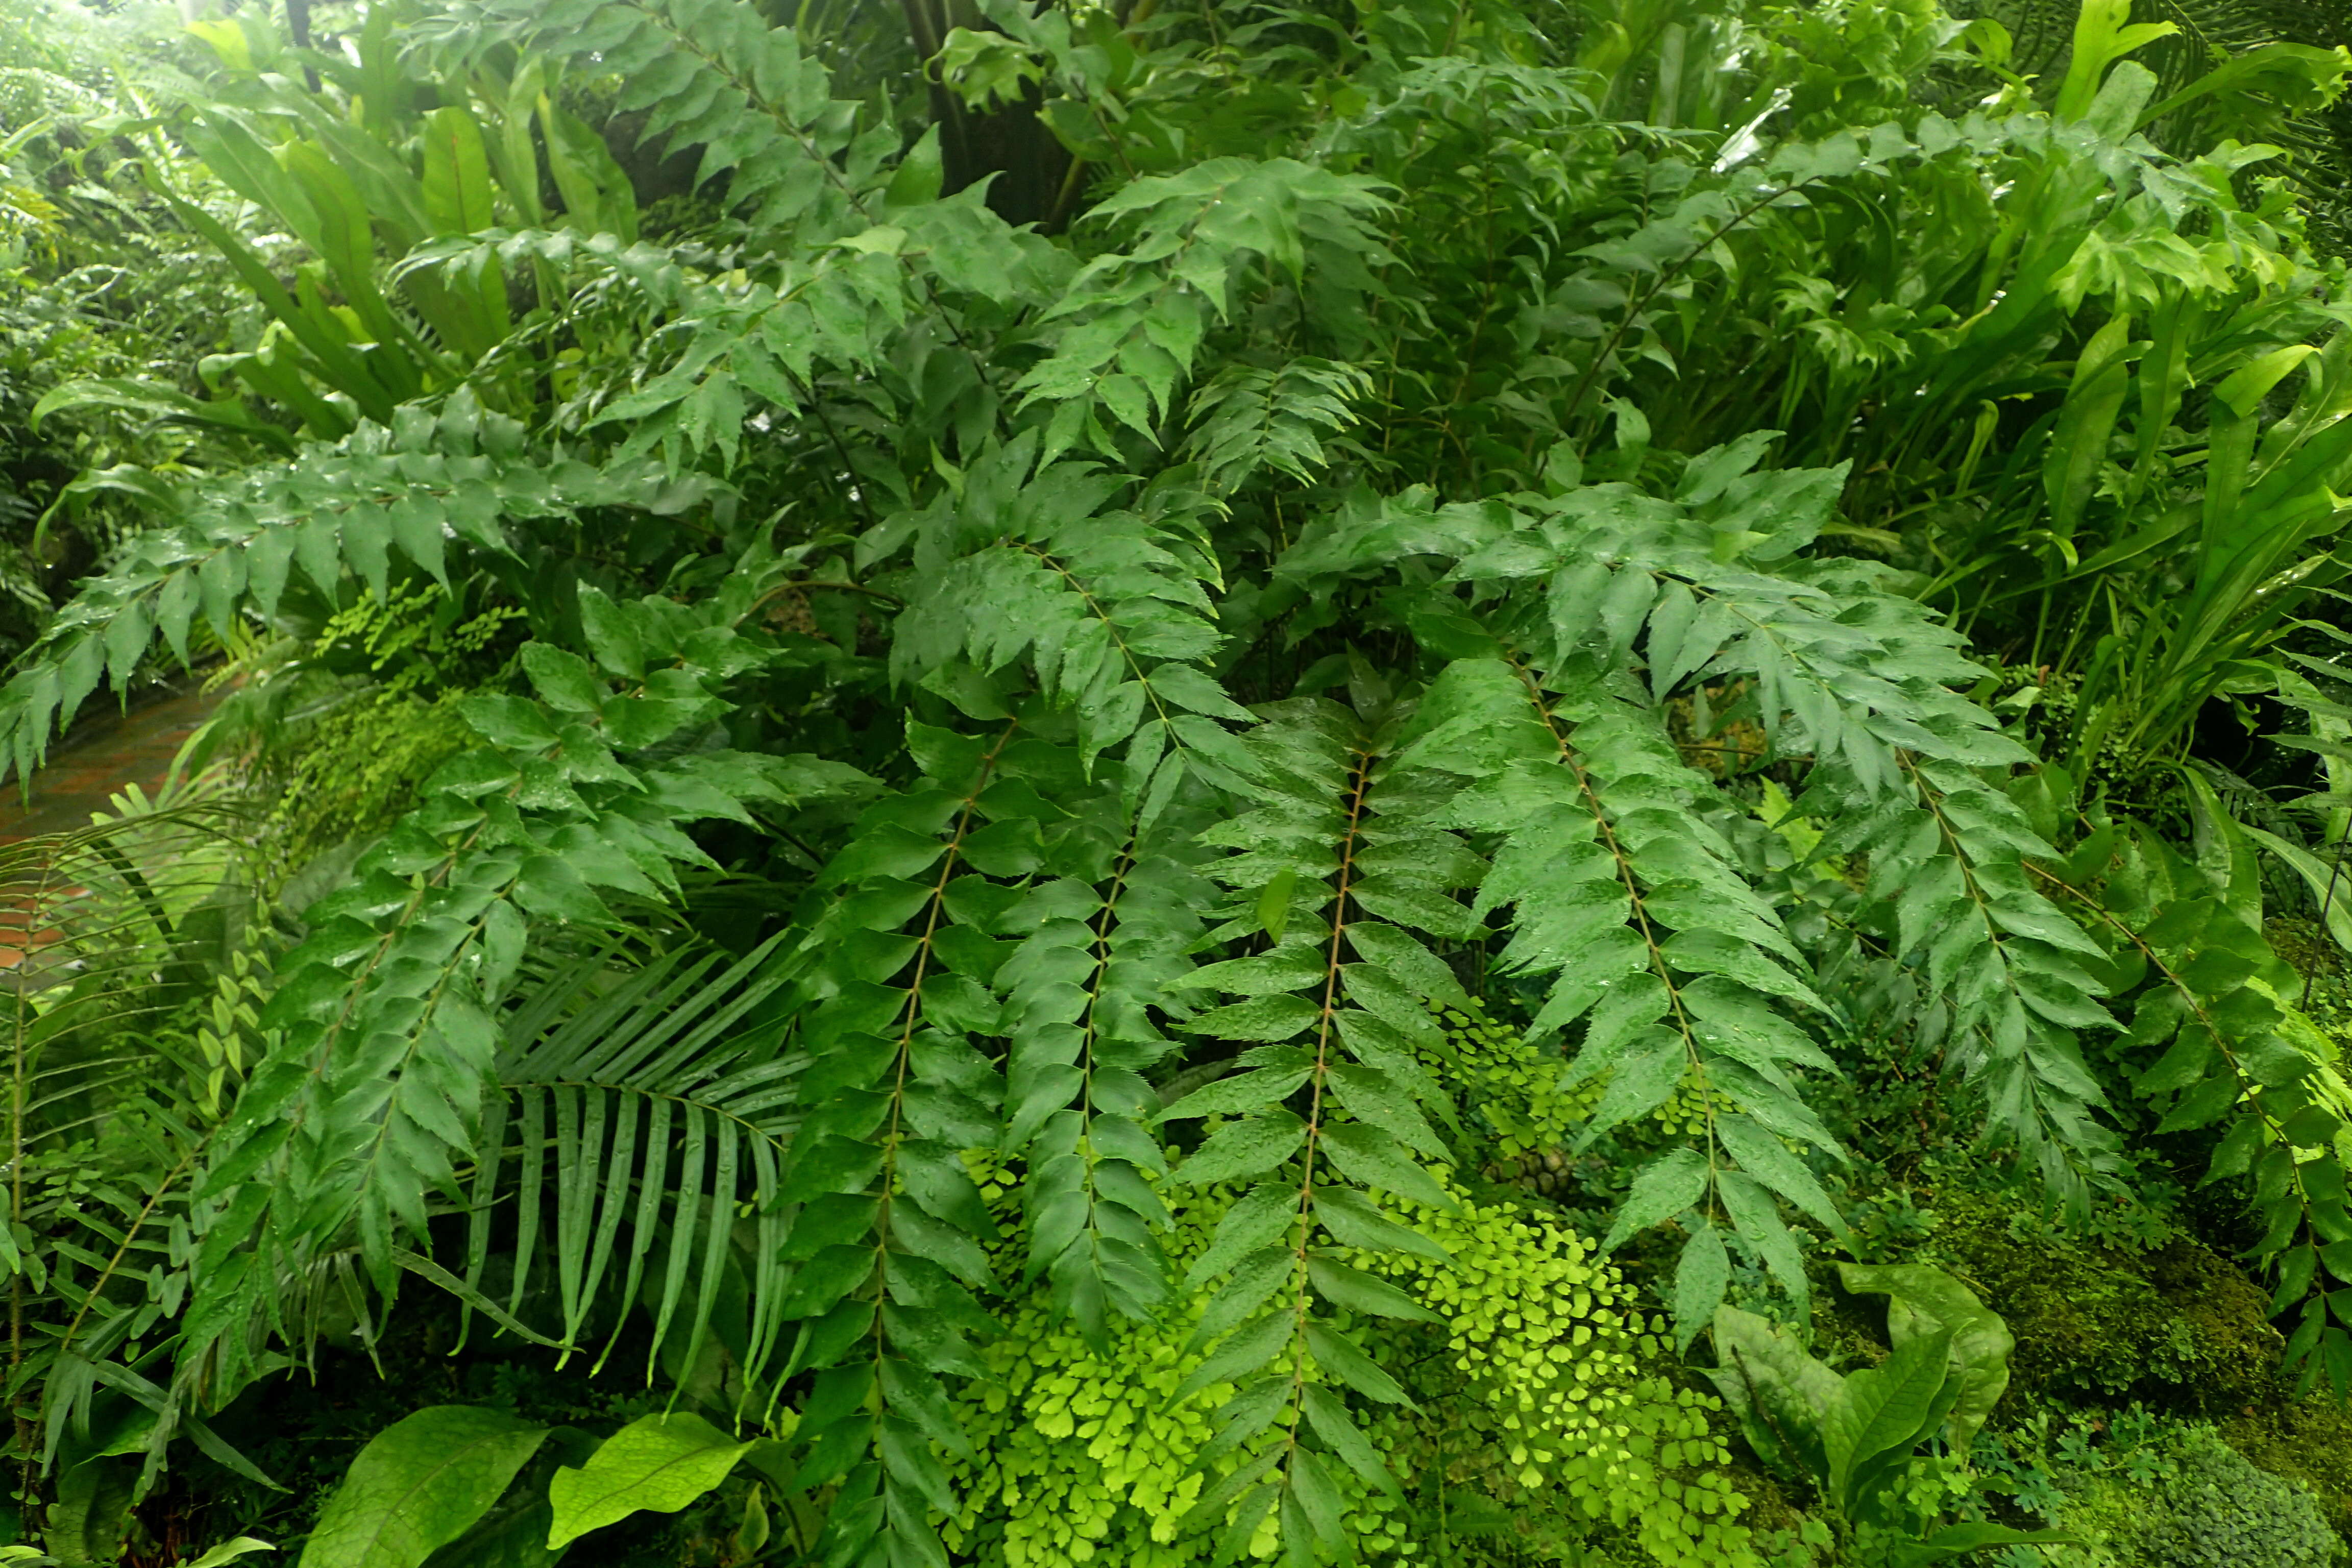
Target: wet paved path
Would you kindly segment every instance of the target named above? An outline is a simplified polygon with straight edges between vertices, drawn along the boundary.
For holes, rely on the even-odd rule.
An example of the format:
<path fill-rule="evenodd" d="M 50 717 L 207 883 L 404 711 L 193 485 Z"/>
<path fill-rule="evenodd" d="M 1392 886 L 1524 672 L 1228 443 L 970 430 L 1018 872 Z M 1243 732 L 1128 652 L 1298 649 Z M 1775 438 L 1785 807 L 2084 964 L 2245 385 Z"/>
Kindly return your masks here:
<path fill-rule="evenodd" d="M 29 805 L 13 781 L 0 786 L 0 845 L 89 826 L 93 813 L 110 810 L 111 797 L 134 783 L 152 797 L 166 780 L 179 749 L 219 700 L 192 693 L 147 704 L 126 716 L 111 710 L 63 747 L 52 751 L 48 763 L 35 773 Z M 11 974 L 58 936 L 39 903 L 19 892 L 0 894 L 0 975 Z M 62 889 L 66 898 L 76 897 L 79 889 Z"/>
<path fill-rule="evenodd" d="M 92 813 L 110 810 L 110 797 L 134 782 L 152 797 L 168 775 L 173 757 L 219 699 L 191 693 L 135 709 L 127 718 L 116 712 L 64 748 L 52 749 L 47 764 L 35 773 L 29 807 L 14 780 L 0 787 L 0 843 L 89 826 Z M 93 702 L 106 704 L 109 697 L 101 692 Z"/>

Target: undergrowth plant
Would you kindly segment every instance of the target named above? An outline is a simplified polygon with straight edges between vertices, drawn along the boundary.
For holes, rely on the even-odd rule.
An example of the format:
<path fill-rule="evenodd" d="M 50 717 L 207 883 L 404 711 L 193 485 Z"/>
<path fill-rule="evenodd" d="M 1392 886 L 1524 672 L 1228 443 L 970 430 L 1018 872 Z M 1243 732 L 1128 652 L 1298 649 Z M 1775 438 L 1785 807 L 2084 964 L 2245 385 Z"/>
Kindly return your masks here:
<path fill-rule="evenodd" d="M 2287 996 L 2222 825 L 2186 858 L 2101 795 L 2084 760 L 2110 734 L 2161 754 L 2334 580 L 2335 495 L 2351 461 L 2332 267 L 2238 142 L 2158 151 L 2142 32 L 2095 0 L 2047 104 L 2006 70 L 2005 35 L 1913 0 L 1777 4 L 980 6 L 909 75 L 812 36 L 723 0 L 454 0 L 370 8 L 335 48 L 278 45 L 253 17 L 202 25 L 220 68 L 170 122 L 215 182 L 281 219 L 303 254 L 291 279 L 194 201 L 171 209 L 225 254 L 272 325 L 164 405 L 219 443 L 205 462 L 145 475 L 154 521 L 88 582 L 0 689 L 0 750 L 27 779 L 100 688 L 227 650 L 247 684 L 214 738 L 267 778 L 296 714 L 331 756 L 329 703 L 430 702 L 466 730 L 395 821 L 298 826 L 341 885 L 278 911 L 196 985 L 240 1042 L 132 1205 L 78 1329 L 18 1381 L 28 1475 L 86 1439 L 101 1387 L 144 1412 L 100 1455 L 139 1498 L 203 1462 L 259 1476 L 210 1419 L 415 1321 L 674 1395 L 595 1447 L 511 1414 L 440 1404 L 385 1431 L 321 1513 L 305 1562 L 375 1563 L 399 1487 L 448 1472 L 399 1562 L 536 1560 L 740 1488 L 740 1555 L 867 1567 L 1082 1558 L 1482 1561 L 1608 1548 L 1673 1564 L 1755 1561 L 1718 1411 L 1672 1370 L 1739 1291 L 1804 1337 L 1850 1155 L 1820 1109 L 1864 1026 L 1929 1056 L 2014 1179 L 2074 1213 L 2126 1182 L 2125 1140 L 2187 1134 L 2262 1218 L 2254 1246 L 2305 1379 L 2352 1384 L 2342 1079 Z M 2079 677 L 2082 722 L 2049 766 L 1979 701 L 1969 634 Z M 1589 1167 L 1596 1237 L 1481 1173 L 1556 1150 Z M 690 169 L 697 217 L 656 237 L 590 109 L 646 163 Z M 2012 1539 L 1909 1508 L 1869 1515 L 1896 1559 Z M 1942 1398 L 1945 1340 L 1885 1374 Z M 2318 98 L 2344 79 L 2335 56 L 2301 64 Z"/>

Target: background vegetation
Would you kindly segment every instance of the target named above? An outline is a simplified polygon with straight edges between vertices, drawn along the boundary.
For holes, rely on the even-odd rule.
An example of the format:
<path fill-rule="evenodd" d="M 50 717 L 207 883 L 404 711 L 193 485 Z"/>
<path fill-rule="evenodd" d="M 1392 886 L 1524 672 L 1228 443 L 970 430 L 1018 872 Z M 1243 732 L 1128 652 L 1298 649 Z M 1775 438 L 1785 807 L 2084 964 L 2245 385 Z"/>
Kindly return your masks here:
<path fill-rule="evenodd" d="M 723 0 L 437 0 L 144 9 L 11 0 L 0 14 L 1 758 L 30 783 L 78 714 L 195 682 L 221 698 L 169 790 L 0 853 L 8 927 L 8 1562 L 214 1565 L 275 1551 L 313 1568 L 1138 1563 L 2276 1565 L 2336 1562 L 2352 1528 L 2352 679 L 2342 542 L 2352 483 L 2351 19 L 2320 5 L 1808 0 L 737 4 Z"/>

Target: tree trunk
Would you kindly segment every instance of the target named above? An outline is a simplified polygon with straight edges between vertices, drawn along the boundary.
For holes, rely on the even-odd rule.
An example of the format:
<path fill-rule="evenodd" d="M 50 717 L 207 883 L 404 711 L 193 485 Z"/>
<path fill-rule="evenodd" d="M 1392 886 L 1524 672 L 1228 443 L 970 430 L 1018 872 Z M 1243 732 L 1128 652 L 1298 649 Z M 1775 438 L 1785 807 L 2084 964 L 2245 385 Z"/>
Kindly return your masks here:
<path fill-rule="evenodd" d="M 976 113 L 933 75 L 930 67 L 951 27 L 993 30 L 967 0 L 902 0 L 912 38 L 923 62 L 934 120 L 940 127 L 944 192 L 950 195 L 995 174 L 986 195 L 989 206 L 1009 223 L 1049 225 L 1056 216 L 1057 197 L 1073 159 L 1040 116 L 1043 94 L 1033 87 L 1019 102 Z M 1037 0 L 1041 9 L 1052 0 Z"/>

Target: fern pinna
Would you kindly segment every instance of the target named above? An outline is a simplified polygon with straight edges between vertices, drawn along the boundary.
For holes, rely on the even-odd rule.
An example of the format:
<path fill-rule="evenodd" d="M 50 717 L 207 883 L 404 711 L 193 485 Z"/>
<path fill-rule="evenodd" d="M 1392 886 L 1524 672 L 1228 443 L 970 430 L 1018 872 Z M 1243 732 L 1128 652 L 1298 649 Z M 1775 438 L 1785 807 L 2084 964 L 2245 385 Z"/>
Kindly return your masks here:
<path fill-rule="evenodd" d="M 201 1147 L 156 1311 L 98 1343 L 60 1337 L 56 1422 L 102 1373 L 162 1411 L 148 1454 L 317 1340 L 330 1279 L 372 1335 L 407 1279 L 456 1295 L 469 1326 L 603 1365 L 622 1343 L 740 1425 L 778 1433 L 765 1473 L 820 1515 L 810 1549 L 835 1564 L 942 1564 L 982 1462 L 957 1409 L 1008 1323 L 1065 1319 L 1094 1356 L 1189 1320 L 1178 1402 L 1222 1390 L 1181 1524 L 1223 1552 L 1345 1552 L 1361 1510 L 1444 1481 L 1401 1343 L 1466 1321 L 1452 1237 L 1621 1299 L 1576 1244 L 1476 1206 L 1494 1131 L 1477 1099 L 1506 1068 L 1543 1079 L 1508 1137 L 1637 1152 L 1600 1247 L 1668 1235 L 1670 1341 L 1686 1352 L 1748 1260 L 1806 1321 L 1810 1252 L 1840 1230 L 1844 1149 L 1823 1119 L 1857 973 L 1876 966 L 1891 1028 L 1936 1054 L 2000 1142 L 2067 1203 L 2115 1181 L 2118 1129 L 2221 1127 L 2215 1175 L 2250 1178 L 2298 1356 L 2346 1381 L 2343 1087 L 2271 984 L 2268 949 L 2209 875 L 2052 797 L 2032 755 L 1975 701 L 1961 638 L 1877 565 L 1829 550 L 1850 468 L 1770 465 L 1775 430 L 1672 454 L 1619 389 L 1635 360 L 1671 363 L 1666 318 L 1811 208 L 2048 142 L 2046 121 L 1906 119 L 1696 165 L 1594 120 L 1581 74 L 1504 9 L 1474 5 L 1446 26 L 1401 7 L 1336 59 L 1269 20 L 1271 78 L 1325 107 L 1271 141 L 1246 94 L 1177 135 L 1157 84 L 1239 69 L 1184 30 L 998 6 L 958 47 L 1011 52 L 1077 145 L 1067 231 L 1008 224 L 979 184 L 947 193 L 938 129 L 910 137 L 782 29 L 725 0 L 491 0 L 437 10 L 406 67 L 479 88 L 520 56 L 606 78 L 659 144 L 696 158 L 715 242 L 665 246 L 524 205 L 381 261 L 430 300 L 511 266 L 536 300 L 530 330 L 318 438 L 172 490 L 176 512 L 87 585 L 0 695 L 0 748 L 26 773 L 97 688 L 150 658 L 421 584 L 470 584 L 519 607 L 530 638 L 462 712 L 480 744 L 439 773 L 272 964 L 264 1055 Z M 1525 176 L 1460 190 L 1444 115 L 1481 102 L 1518 128 Z M 1734 727 L 1759 737 L 1772 808 L 1696 762 Z M 1432 251 L 1475 196 L 1485 263 Z M 1513 1011 L 1524 1029 L 1446 1030 L 1432 1009 Z M 1524 337 L 1525 374 L 1493 374 L 1493 321 Z M 613 339 L 632 350 L 582 366 L 553 345 Z M 1663 1354 L 1632 1313 L 1603 1337 Z"/>

